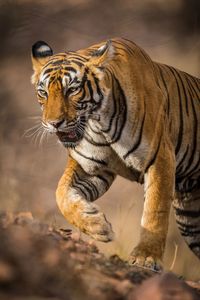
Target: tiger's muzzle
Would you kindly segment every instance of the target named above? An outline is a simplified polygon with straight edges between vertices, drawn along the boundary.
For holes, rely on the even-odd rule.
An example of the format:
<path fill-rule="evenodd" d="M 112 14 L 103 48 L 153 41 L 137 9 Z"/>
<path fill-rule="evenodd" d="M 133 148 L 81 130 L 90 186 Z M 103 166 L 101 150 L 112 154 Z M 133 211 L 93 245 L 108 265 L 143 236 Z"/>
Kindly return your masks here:
<path fill-rule="evenodd" d="M 83 136 L 83 132 L 78 130 L 79 129 L 75 127 L 71 129 L 69 129 L 66 131 L 57 131 L 56 134 L 59 139 L 65 147 L 75 147 L 77 143 L 81 140 Z"/>
<path fill-rule="evenodd" d="M 84 136 L 85 127 L 86 119 L 84 116 L 78 117 L 78 118 L 72 121 L 68 122 L 63 118 L 64 119 L 54 120 L 48 120 L 47 122 L 43 122 L 43 126 L 51 133 L 55 133 L 62 144 L 67 148 L 74 148 Z"/>

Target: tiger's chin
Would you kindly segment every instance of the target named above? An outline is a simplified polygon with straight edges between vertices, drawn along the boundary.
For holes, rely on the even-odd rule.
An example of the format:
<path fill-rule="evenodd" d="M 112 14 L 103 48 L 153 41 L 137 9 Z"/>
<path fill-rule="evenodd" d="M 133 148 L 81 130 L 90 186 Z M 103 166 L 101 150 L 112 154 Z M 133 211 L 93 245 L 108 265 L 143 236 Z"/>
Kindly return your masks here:
<path fill-rule="evenodd" d="M 72 131 L 63 132 L 61 131 L 57 131 L 56 134 L 59 140 L 63 145 L 66 148 L 75 148 L 79 143 L 83 137 L 83 134 L 74 130 L 70 130 Z"/>

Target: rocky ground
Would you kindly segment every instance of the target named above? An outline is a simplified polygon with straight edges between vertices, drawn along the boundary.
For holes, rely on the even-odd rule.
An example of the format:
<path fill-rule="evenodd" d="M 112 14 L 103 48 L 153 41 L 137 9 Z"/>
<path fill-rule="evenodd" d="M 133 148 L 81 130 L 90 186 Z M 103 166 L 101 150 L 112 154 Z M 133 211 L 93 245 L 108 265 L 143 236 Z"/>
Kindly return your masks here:
<path fill-rule="evenodd" d="M 81 240 L 69 229 L 57 229 L 33 219 L 30 212 L 14 214 L 4 212 L 0 214 L 0 300 L 43 300 L 47 299 L 52 300 L 80 300 L 90 299 L 101 300 L 120 300 L 125 299 L 132 300 L 143 300 L 147 299 L 158 300 L 164 299 L 177 300 L 181 300 L 200 299 L 200 283 L 190 282 L 184 282 L 171 273 L 156 273 L 140 268 L 130 266 L 115 256 L 108 259 L 103 256 L 94 245 Z"/>

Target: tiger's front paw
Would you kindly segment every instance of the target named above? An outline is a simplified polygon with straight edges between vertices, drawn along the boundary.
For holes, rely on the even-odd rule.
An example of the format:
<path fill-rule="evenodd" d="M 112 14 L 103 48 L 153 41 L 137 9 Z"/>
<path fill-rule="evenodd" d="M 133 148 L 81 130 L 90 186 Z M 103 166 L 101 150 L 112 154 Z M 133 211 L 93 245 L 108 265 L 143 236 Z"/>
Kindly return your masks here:
<path fill-rule="evenodd" d="M 82 224 L 81 228 L 83 232 L 89 235 L 94 239 L 98 241 L 105 242 L 113 241 L 114 235 L 111 224 L 108 222 L 103 213 L 97 210 L 92 212 L 84 211 L 81 216 L 82 220 Z"/>
<path fill-rule="evenodd" d="M 108 242 L 113 240 L 114 236 L 111 225 L 107 220 L 105 216 L 99 209 L 96 205 L 89 203 L 85 201 L 72 201 L 68 203 L 69 204 L 65 207 L 65 211 L 63 208 L 64 214 L 64 215 L 69 222 L 79 228 L 81 231 L 90 236 L 94 239 L 98 241 L 104 242 Z"/>
<path fill-rule="evenodd" d="M 147 248 L 145 249 L 143 245 L 143 247 L 137 246 L 130 255 L 129 258 L 129 264 L 147 268 L 154 271 L 160 271 L 163 269 L 162 265 L 161 258 L 155 254 L 153 254 L 153 248 L 152 250 Z"/>

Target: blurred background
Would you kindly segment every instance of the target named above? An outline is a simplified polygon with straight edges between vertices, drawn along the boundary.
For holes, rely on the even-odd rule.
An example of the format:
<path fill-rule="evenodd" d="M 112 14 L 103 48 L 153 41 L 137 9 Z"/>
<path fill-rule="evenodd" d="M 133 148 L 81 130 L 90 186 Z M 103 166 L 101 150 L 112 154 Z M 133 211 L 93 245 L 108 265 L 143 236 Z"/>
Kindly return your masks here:
<path fill-rule="evenodd" d="M 41 144 L 39 137 L 33 137 L 26 130 L 36 125 L 39 120 L 40 113 L 33 87 L 30 82 L 32 71 L 30 55 L 32 44 L 38 40 L 43 40 L 52 46 L 55 52 L 70 50 L 76 50 L 86 47 L 102 40 L 118 36 L 125 37 L 132 40 L 145 49 L 153 59 L 176 67 L 197 76 L 200 76 L 200 0 L 194 0 L 96 0 L 0 0 L 0 99 L 1 103 L 0 116 L 0 168 L 1 172 L 0 183 L 0 210 L 22 211 L 31 211 L 34 216 L 59 227 L 68 225 L 57 209 L 55 198 L 55 192 L 58 181 L 65 167 L 67 156 L 66 150 L 57 144 L 57 140 L 52 137 Z M 107 244 L 97 243 L 99 248 L 107 255 L 118 253 L 125 260 L 139 238 L 139 227 L 143 204 L 143 187 L 118 177 L 109 191 L 97 202 L 113 225 L 116 236 L 115 242 Z M 189 279 L 200 279 L 200 261 L 192 254 L 183 241 L 177 229 L 172 212 L 165 258 L 165 267 Z"/>

